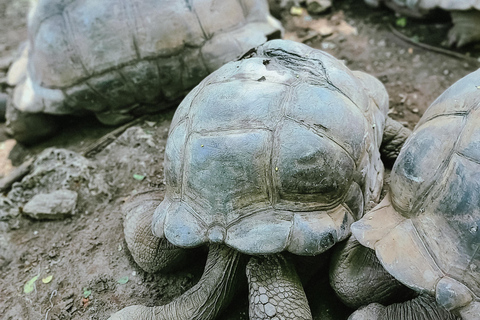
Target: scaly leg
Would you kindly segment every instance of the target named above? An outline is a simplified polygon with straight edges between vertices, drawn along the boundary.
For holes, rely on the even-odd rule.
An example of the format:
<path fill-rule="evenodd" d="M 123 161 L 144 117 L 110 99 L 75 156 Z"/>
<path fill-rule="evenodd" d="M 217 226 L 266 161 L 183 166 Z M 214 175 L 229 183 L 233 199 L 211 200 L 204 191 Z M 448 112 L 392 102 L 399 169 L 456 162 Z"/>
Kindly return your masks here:
<path fill-rule="evenodd" d="M 271 319 L 286 320 L 311 320 L 312 316 L 304 290 L 293 264 L 280 254 L 252 257 L 247 265 L 247 276 L 249 284 L 249 298 L 250 302 L 249 313 L 251 320 Z"/>

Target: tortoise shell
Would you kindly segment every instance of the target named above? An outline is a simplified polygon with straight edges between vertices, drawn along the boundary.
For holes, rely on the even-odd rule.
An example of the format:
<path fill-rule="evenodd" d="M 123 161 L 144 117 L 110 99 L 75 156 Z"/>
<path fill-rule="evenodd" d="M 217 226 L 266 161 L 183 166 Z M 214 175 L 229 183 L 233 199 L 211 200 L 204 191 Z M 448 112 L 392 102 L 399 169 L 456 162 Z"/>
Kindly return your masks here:
<path fill-rule="evenodd" d="M 426 111 L 415 130 L 402 149 L 392 170 L 390 192 L 374 210 L 352 226 L 352 230 L 360 243 L 375 249 L 382 264 L 394 277 L 413 289 L 435 295 L 438 302 L 449 310 L 463 307 L 462 316 L 466 319 L 477 319 L 480 312 L 480 129 L 480 69 L 461 79 L 444 92 Z"/>
<path fill-rule="evenodd" d="M 423 9 L 428 10 L 438 8 L 445 10 L 468 10 L 473 9 L 480 10 L 480 0 L 388 0 L 402 7 L 407 7 L 411 9 Z M 367 2 L 370 1 L 372 0 L 367 0 Z"/>
<path fill-rule="evenodd" d="M 66 114 L 79 113 L 86 110 L 95 112 L 104 123 L 115 122 L 114 118 L 108 120 L 108 113 L 127 113 L 141 104 L 153 104 L 158 111 L 171 101 L 183 96 L 211 72 L 227 62 L 236 58 L 251 48 L 266 42 L 267 36 L 280 32 L 281 24 L 269 15 L 267 1 L 235 0 L 216 1 L 212 0 L 185 1 L 181 0 L 123 0 L 119 1 L 39 0 L 29 15 L 29 54 L 26 79 L 16 86 L 13 105 L 19 110 L 33 113 Z"/>
<path fill-rule="evenodd" d="M 153 225 L 154 233 L 181 247 L 192 247 L 207 243 L 223 243 L 247 254 L 266 254 L 285 250 L 302 255 L 313 255 L 323 252 L 350 234 L 350 224 L 362 215 L 365 202 L 377 197 L 382 186 L 383 168 L 379 152 L 388 106 L 388 97 L 384 87 L 378 80 L 361 72 L 352 72 L 338 60 L 328 54 L 299 43 L 283 40 L 273 40 L 261 46 L 240 61 L 228 63 L 201 82 L 181 103 L 173 118 L 165 153 L 166 197 L 155 212 Z"/>

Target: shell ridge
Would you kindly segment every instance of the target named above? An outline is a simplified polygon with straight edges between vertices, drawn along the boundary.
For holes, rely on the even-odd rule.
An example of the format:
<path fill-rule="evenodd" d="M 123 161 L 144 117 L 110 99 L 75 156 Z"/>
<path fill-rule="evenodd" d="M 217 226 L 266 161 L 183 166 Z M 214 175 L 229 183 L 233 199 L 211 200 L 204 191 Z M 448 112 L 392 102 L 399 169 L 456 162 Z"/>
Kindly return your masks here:
<path fill-rule="evenodd" d="M 201 216 L 193 207 L 188 204 L 188 202 L 183 199 L 181 199 L 177 202 L 179 202 L 181 206 L 185 206 L 186 210 L 194 217 L 205 230 L 207 229 L 208 225 L 201 217 Z"/>
<path fill-rule="evenodd" d="M 434 268 L 435 267 L 443 273 L 443 276 L 446 276 L 448 273 L 448 271 L 442 269 L 434 254 L 432 254 L 431 249 L 425 245 L 425 243 L 424 238 L 420 232 L 419 232 L 414 220 L 412 219 L 407 219 L 407 221 L 410 220 L 413 228 L 413 230 L 418 239 L 420 239 L 420 244 L 425 251 L 428 255 L 428 256 L 434 264 Z M 438 279 L 437 281 L 437 282 L 441 279 Z"/>
<path fill-rule="evenodd" d="M 310 126 L 296 119 L 289 116 L 285 116 L 285 118 L 290 120 L 301 126 L 313 131 L 320 136 L 326 138 L 333 143 L 341 148 L 351 159 L 354 163 L 354 170 L 357 170 L 357 166 L 358 158 L 356 161 L 353 156 L 346 148 L 343 144 L 335 139 L 329 134 L 324 130 L 318 130 L 316 127 Z"/>
<path fill-rule="evenodd" d="M 464 154 L 463 153 L 459 151 L 455 151 L 454 154 L 456 154 L 456 155 L 469 161 L 480 165 L 480 159 L 476 159 Z"/>
<path fill-rule="evenodd" d="M 439 176 L 443 175 L 450 163 L 453 157 L 456 152 L 457 147 L 462 137 L 466 127 L 467 117 L 464 115 L 462 123 L 462 128 L 459 133 L 448 155 L 442 162 L 442 163 L 432 179 L 432 183 L 424 192 L 422 196 L 417 198 L 415 202 L 413 203 L 412 208 L 409 212 L 418 212 L 421 206 L 430 193 L 433 188 L 438 185 L 440 180 Z M 394 203 L 395 201 L 392 199 Z"/>
<path fill-rule="evenodd" d="M 85 84 L 99 99 L 104 101 L 104 103 L 103 104 L 108 107 L 105 109 L 109 109 L 112 110 L 113 108 L 111 102 L 111 100 L 102 93 L 97 90 L 87 81 L 86 80 Z"/>
<path fill-rule="evenodd" d="M 262 126 L 253 126 L 255 127 L 250 127 L 236 128 L 210 129 L 212 130 L 206 129 L 196 130 L 192 131 L 192 134 L 200 134 L 203 136 L 210 136 L 211 134 L 220 133 L 233 133 L 231 134 L 240 133 L 244 133 L 246 129 L 247 130 L 254 130 L 259 131 L 257 130 L 264 131 L 273 132 L 273 130 Z"/>
<path fill-rule="evenodd" d="M 68 47 L 72 48 L 78 58 L 78 62 L 84 71 L 88 76 L 85 78 L 92 78 L 92 73 L 87 69 L 84 61 L 84 57 L 82 57 L 82 53 L 77 44 L 79 42 L 76 35 L 76 31 L 71 19 L 70 14 L 70 13 L 65 6 L 62 16 L 67 32 L 66 31 Z M 78 81 L 78 84 L 84 81 Z"/>
<path fill-rule="evenodd" d="M 124 87 L 128 88 L 128 91 L 129 89 L 131 95 L 134 97 L 135 103 L 140 103 L 140 99 L 137 96 L 136 91 L 132 82 L 122 73 L 121 69 L 120 69 L 115 72 L 118 74 L 118 77 L 117 77 L 122 83 Z M 131 106 L 134 107 L 134 105 Z"/>
<path fill-rule="evenodd" d="M 428 122 L 441 117 L 456 116 L 465 116 L 469 114 L 469 111 L 459 111 L 455 112 L 450 112 L 446 113 L 436 114 L 422 121 L 422 125 Z"/>
<path fill-rule="evenodd" d="M 280 148 L 278 138 L 279 134 L 278 133 L 281 129 L 286 117 L 286 111 L 291 100 L 293 96 L 293 92 L 294 88 L 293 84 L 287 86 L 287 89 L 282 101 L 280 109 L 281 115 L 275 127 L 275 129 L 272 135 L 272 140 L 270 158 L 269 162 L 270 166 L 267 173 L 267 177 L 269 185 L 266 192 L 269 192 L 269 197 L 273 209 L 276 210 L 277 208 L 275 207 L 278 202 L 279 198 L 278 183 L 274 183 L 276 179 L 275 170 L 278 170 L 273 162 L 278 161 Z"/>
<path fill-rule="evenodd" d="M 122 5 L 124 12 L 125 10 L 125 15 L 127 18 L 127 22 L 126 22 L 129 27 L 128 29 L 130 34 L 131 34 L 132 43 L 136 54 L 137 59 L 140 60 L 141 58 L 140 50 L 138 46 L 138 42 L 136 37 L 137 25 L 137 11 L 135 5 L 134 7 L 130 0 L 121 0 Z"/>
<path fill-rule="evenodd" d="M 185 0 L 186 5 L 190 12 L 192 12 L 195 16 L 198 22 L 204 38 L 206 40 L 208 40 L 212 38 L 212 35 L 208 35 L 206 32 L 201 20 L 197 13 L 193 4 L 193 1 L 195 0 Z"/>
<path fill-rule="evenodd" d="M 180 198 L 182 201 L 185 193 L 185 187 L 187 178 L 185 174 L 185 161 L 181 161 L 180 175 L 181 179 L 180 194 Z M 193 133 L 191 129 L 192 125 L 192 119 L 188 116 L 184 118 L 186 125 L 186 135 L 184 143 L 185 145 L 189 141 L 192 134 Z M 191 99 L 190 105 L 186 114 L 186 115 L 191 115 L 190 114 L 192 110 L 194 101 L 197 99 L 200 93 L 205 86 L 205 82 L 201 82 L 199 86 L 200 88 L 195 94 L 194 99 Z M 183 148 L 182 154 L 181 156 L 184 160 L 187 152 L 187 148 Z"/>

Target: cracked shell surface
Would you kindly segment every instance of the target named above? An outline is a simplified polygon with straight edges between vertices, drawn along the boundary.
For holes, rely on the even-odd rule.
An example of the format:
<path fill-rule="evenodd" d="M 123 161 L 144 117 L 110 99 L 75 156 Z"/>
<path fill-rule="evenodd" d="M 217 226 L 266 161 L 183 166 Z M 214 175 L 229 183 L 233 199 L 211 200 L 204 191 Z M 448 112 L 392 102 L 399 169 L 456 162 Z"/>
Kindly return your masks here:
<path fill-rule="evenodd" d="M 362 215 L 364 204 L 378 196 L 382 184 L 383 166 L 380 160 L 379 148 L 385 123 L 388 101 L 385 89 L 379 81 L 363 73 L 351 71 L 335 58 L 323 52 L 295 42 L 274 39 L 241 60 L 227 64 L 201 82 L 184 100 L 176 111 L 170 130 L 165 153 L 166 197 L 155 212 L 153 226 L 155 233 L 180 247 L 194 247 L 206 243 L 224 243 L 242 252 L 250 254 L 266 254 L 285 250 L 302 255 L 317 255 L 350 235 L 350 224 Z"/>

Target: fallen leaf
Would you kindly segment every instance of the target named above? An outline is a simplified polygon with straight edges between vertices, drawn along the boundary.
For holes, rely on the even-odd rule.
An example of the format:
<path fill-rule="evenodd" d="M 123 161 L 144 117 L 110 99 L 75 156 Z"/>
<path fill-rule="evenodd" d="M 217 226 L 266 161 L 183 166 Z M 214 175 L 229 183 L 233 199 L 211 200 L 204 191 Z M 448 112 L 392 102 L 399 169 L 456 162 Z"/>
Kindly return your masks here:
<path fill-rule="evenodd" d="M 404 17 L 400 17 L 402 18 L 398 18 L 396 21 L 396 25 L 400 27 L 405 27 L 407 23 L 407 19 Z"/>
<path fill-rule="evenodd" d="M 85 288 L 84 289 L 83 295 L 85 299 L 86 298 L 87 298 L 91 295 L 92 291 Z"/>
<path fill-rule="evenodd" d="M 125 284 L 129 281 L 129 277 L 127 276 L 125 276 L 117 280 L 117 283 L 121 284 Z"/>
<path fill-rule="evenodd" d="M 39 278 L 39 274 L 28 281 L 27 282 L 24 286 L 24 293 L 28 294 L 35 290 L 35 283 L 38 278 Z"/>
<path fill-rule="evenodd" d="M 135 179 L 141 181 L 145 179 L 145 176 L 138 174 L 134 174 L 133 177 Z"/>
<path fill-rule="evenodd" d="M 290 10 L 290 14 L 292 15 L 299 16 L 303 14 L 304 10 L 304 9 L 300 7 L 292 6 Z"/>
<path fill-rule="evenodd" d="M 50 281 L 54 278 L 53 277 L 51 274 L 50 276 L 46 276 L 48 277 L 42 279 L 42 282 L 46 284 L 50 282 L 52 282 Z"/>

